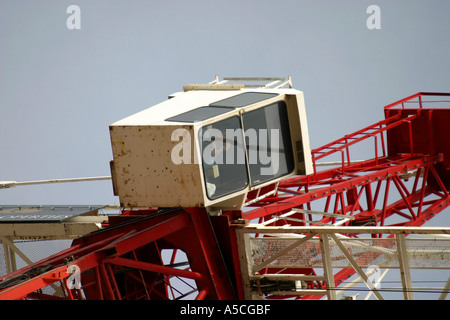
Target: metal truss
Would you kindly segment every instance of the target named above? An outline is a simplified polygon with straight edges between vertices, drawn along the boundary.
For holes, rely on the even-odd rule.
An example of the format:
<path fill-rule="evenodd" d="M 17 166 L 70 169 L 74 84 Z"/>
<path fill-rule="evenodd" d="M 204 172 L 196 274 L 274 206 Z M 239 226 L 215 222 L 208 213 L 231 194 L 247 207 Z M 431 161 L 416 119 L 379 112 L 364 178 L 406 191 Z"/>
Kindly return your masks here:
<path fill-rule="evenodd" d="M 244 213 L 244 218 L 255 221 L 266 228 L 271 227 L 283 233 L 294 226 L 301 228 L 311 227 L 326 230 L 330 225 L 338 234 L 340 227 L 349 228 L 345 231 L 352 237 L 356 237 L 357 229 L 368 230 L 372 227 L 385 227 L 389 226 L 407 228 L 421 226 L 449 205 L 450 197 L 434 167 L 441 159 L 437 156 L 419 156 L 406 155 L 396 158 L 378 158 L 347 166 L 345 175 L 336 175 L 335 168 L 320 173 L 326 179 L 314 181 L 294 178 L 279 183 L 277 196 L 268 197 L 251 205 L 258 206 Z M 289 274 L 299 272 L 303 275 L 298 278 L 288 277 L 303 282 L 303 290 L 295 290 L 298 299 L 319 299 L 326 295 L 330 299 L 335 299 L 335 289 L 356 273 L 363 278 L 360 267 L 355 263 L 349 268 L 333 269 L 325 258 L 323 263 L 325 274 L 317 277 L 315 268 L 305 266 L 293 269 L 289 267 L 257 269 L 259 274 L 277 274 L 274 279 L 281 279 L 286 272 Z M 319 236 L 323 252 L 328 252 L 328 241 L 333 241 L 339 246 L 339 240 L 331 233 L 331 240 L 324 236 Z M 269 229 L 256 229 L 252 231 L 262 237 Z M 382 232 L 372 232 L 371 238 L 381 238 L 386 235 Z M 312 237 L 316 234 L 312 232 L 305 237 Z M 241 266 L 245 266 L 248 262 L 241 261 Z M 330 274 L 332 270 L 336 271 L 334 275 Z M 382 298 L 375 292 L 376 298 Z M 404 179 L 411 179 L 408 184 Z M 284 290 L 283 295 L 290 295 Z M 275 295 L 280 298 L 280 291 Z M 321 187 L 313 189 L 320 183 Z M 327 285 L 333 288 L 327 290 Z M 402 233 L 409 233 L 405 229 Z M 242 239 L 236 243 L 243 243 Z"/>
<path fill-rule="evenodd" d="M 422 269 L 450 269 L 450 228 L 430 227 L 318 227 L 300 227 L 286 226 L 282 228 L 274 226 L 270 227 L 260 224 L 253 224 L 240 228 L 237 233 L 240 253 L 246 263 L 241 263 L 242 269 L 244 294 L 246 299 L 294 297 L 310 297 L 318 298 L 324 296 L 330 300 L 336 300 L 339 295 L 343 295 L 357 283 L 362 282 L 367 286 L 365 291 L 384 301 L 383 295 L 379 287 L 381 280 L 381 269 L 399 269 L 402 283 L 401 290 L 405 299 L 413 299 L 413 288 L 409 268 Z M 359 276 L 338 290 L 337 283 L 338 278 L 332 273 L 337 267 L 351 270 Z M 448 280 L 446 285 L 440 289 L 439 299 L 445 299 L 450 289 Z M 312 268 L 323 271 L 319 275 L 298 272 L 298 270 L 306 271 Z M 411 235 L 419 235 L 427 237 L 422 239 L 405 239 L 405 233 Z M 383 238 L 373 236 L 383 235 Z"/>
<path fill-rule="evenodd" d="M 442 144 L 437 148 L 435 140 L 442 129 L 440 122 L 431 116 L 435 109 L 426 109 L 422 96 L 448 96 L 449 94 L 420 93 L 385 107 L 386 119 L 330 143 L 312 151 L 314 170 L 313 175 L 292 177 L 273 186 L 272 193 L 267 193 L 267 197 L 254 197 L 259 200 L 247 202 L 249 209 L 242 214 L 244 218 L 265 226 L 274 226 L 282 230 L 292 227 L 360 227 L 391 226 L 407 228 L 421 226 L 450 205 L 448 166 L 446 162 L 447 146 Z M 284 268 L 272 270 L 268 268 L 258 269 L 258 274 L 275 273 L 281 278 L 284 273 L 301 272 L 304 290 L 297 291 L 296 297 L 300 299 L 318 299 L 327 294 L 329 298 L 335 298 L 334 293 L 327 290 L 321 281 L 326 277 L 334 289 L 356 273 L 361 273 L 356 264 L 349 268 L 342 268 L 331 277 L 329 266 L 323 276 L 317 276 L 314 269 L 308 266 L 298 269 Z M 375 152 L 373 159 L 362 161 L 351 161 L 351 148 L 357 147 L 362 141 L 374 140 Z M 327 170 L 317 171 L 318 161 L 337 154 L 341 159 L 337 166 Z M 419 109 L 405 109 L 404 105 L 418 98 Z M 322 246 L 328 247 L 328 237 L 320 237 Z M 371 233 L 372 238 L 383 238 L 383 233 Z M 330 235 L 332 241 L 339 245 L 339 241 Z M 392 130 L 396 130 L 397 135 L 392 135 Z M 418 151 L 434 151 L 429 153 L 418 152 Z M 439 110 L 447 113 L 449 109 Z M 403 106 L 396 112 L 398 105 Z M 240 262 L 244 267 L 247 262 Z M 311 233 L 307 237 L 315 236 Z M 324 260 L 325 267 L 328 261 Z"/>
<path fill-rule="evenodd" d="M 95 300 L 156 299 L 181 298 L 189 294 L 197 299 L 231 299 L 229 281 L 225 276 L 224 265 L 219 249 L 215 245 L 215 240 L 209 232 L 195 233 L 196 228 L 212 231 L 205 223 L 209 223 L 206 212 L 196 212 L 192 214 L 182 208 L 155 212 L 144 210 L 116 217 L 116 221 L 108 228 L 77 239 L 70 248 L 10 274 L 0 282 L 0 299 L 91 299 Z M 174 255 L 179 250 L 189 253 L 189 261 L 177 263 L 172 259 L 164 264 L 161 254 L 162 250 L 172 250 Z M 175 278 L 184 283 L 182 291 L 171 285 Z M 72 287 L 71 282 L 78 276 L 79 287 Z M 50 285 L 56 286 L 59 290 L 51 290 Z M 191 279 L 195 281 L 193 285 L 187 285 Z M 78 270 L 75 274 L 70 270 Z"/>

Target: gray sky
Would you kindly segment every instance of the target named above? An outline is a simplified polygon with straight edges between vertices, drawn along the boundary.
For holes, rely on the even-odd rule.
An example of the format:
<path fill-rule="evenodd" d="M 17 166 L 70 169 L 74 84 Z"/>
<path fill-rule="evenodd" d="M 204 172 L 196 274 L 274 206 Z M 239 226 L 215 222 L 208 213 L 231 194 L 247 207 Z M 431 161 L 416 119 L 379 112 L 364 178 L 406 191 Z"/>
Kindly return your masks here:
<path fill-rule="evenodd" d="M 381 1 L 349 0 L 302 0 L 158 1 L 92 0 L 88 1 L 44 0 L 36 1 L 0 0 L 0 179 L 17 181 L 109 175 L 109 162 L 112 158 L 108 125 L 162 101 L 188 83 L 213 81 L 214 76 L 292 76 L 295 88 L 304 91 L 311 144 L 315 148 L 384 118 L 382 106 L 420 91 L 450 92 L 450 50 L 448 36 L 450 29 L 450 0 L 411 0 Z M 118 199 L 112 195 L 111 182 L 99 182 L 20 187 L 0 191 L 0 204 L 118 204 Z M 76 3 L 81 9 L 81 30 L 70 30 L 66 27 L 67 7 Z M 367 7 L 374 4 L 381 8 L 381 30 L 370 30 L 366 27 Z M 449 225 L 448 208 L 431 224 Z"/>
<path fill-rule="evenodd" d="M 450 1 L 365 1 L 361 0 L 329 1 L 319 0 L 309 1 L 291 0 L 271 1 L 236 0 L 226 1 L 99 1 L 44 1 L 0 0 L 0 179 L 17 181 L 109 175 L 109 162 L 112 158 L 109 137 L 108 125 L 163 100 L 186 84 L 195 82 L 206 83 L 216 76 L 292 76 L 295 88 L 304 91 L 312 148 L 317 147 L 382 119 L 384 105 L 419 91 L 450 91 L 450 51 L 448 43 Z M 119 200 L 112 195 L 111 185 L 108 181 L 18 188 L 0 191 L 0 204 L 117 204 Z M 81 30 L 70 30 L 66 27 L 67 7 L 76 3 L 81 9 Z M 376 3 L 381 9 L 381 30 L 371 30 L 366 27 L 367 7 Z"/>

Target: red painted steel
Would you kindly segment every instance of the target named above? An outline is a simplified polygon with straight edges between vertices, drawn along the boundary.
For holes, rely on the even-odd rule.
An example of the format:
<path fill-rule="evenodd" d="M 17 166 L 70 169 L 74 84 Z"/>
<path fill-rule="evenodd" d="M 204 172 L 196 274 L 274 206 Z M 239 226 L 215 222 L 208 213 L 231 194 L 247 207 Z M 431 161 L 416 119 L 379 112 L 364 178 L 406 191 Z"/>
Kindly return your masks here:
<path fill-rule="evenodd" d="M 20 277 L 38 266 L 53 266 L 50 270 L 37 275 L 32 278 L 0 291 L 0 299 L 51 298 L 46 293 L 36 291 L 55 283 L 59 283 L 64 292 L 60 298 L 70 299 L 81 296 L 77 289 L 68 290 L 64 280 L 70 276 L 67 272 L 67 265 L 76 265 L 81 269 L 82 275 L 81 280 L 84 299 L 167 299 L 172 288 L 170 281 L 174 278 L 192 279 L 196 281 L 196 295 L 205 299 L 232 299 L 232 288 L 224 266 L 224 262 L 217 247 L 213 230 L 209 225 L 209 218 L 206 211 L 194 209 L 189 212 L 183 209 L 174 209 L 161 212 L 152 212 L 147 216 L 140 216 L 133 216 L 131 212 L 126 212 L 123 220 L 100 231 L 75 240 L 71 248 L 6 276 L 1 279 L 6 281 Z M 163 249 L 173 249 L 182 250 L 188 254 L 189 264 L 187 269 L 162 264 L 160 253 Z"/>
<path fill-rule="evenodd" d="M 110 218 L 108 226 L 102 230 L 75 240 L 71 248 L 0 278 L 0 299 L 182 299 L 240 299 L 244 297 L 241 278 L 241 269 L 235 230 L 249 221 L 263 222 L 295 209 L 307 209 L 291 215 L 289 220 L 280 217 L 272 225 L 328 225 L 338 221 L 334 215 L 315 220 L 310 209 L 355 218 L 344 222 L 342 225 L 421 226 L 450 205 L 450 137 L 449 130 L 450 108 L 430 108 L 425 98 L 448 97 L 448 93 L 418 93 L 385 107 L 385 119 L 312 151 L 314 173 L 307 176 L 296 176 L 248 194 L 249 205 L 246 210 L 225 212 L 220 216 L 209 216 L 204 208 L 188 208 L 129 210 L 118 216 Z M 374 139 L 375 156 L 371 159 L 355 163 L 351 160 L 352 150 L 368 139 Z M 81 289 L 69 289 L 65 280 L 69 277 L 67 266 L 76 264 L 81 270 Z M 337 153 L 342 157 L 340 165 L 321 171 L 317 170 L 318 161 Z M 354 269 L 342 269 L 333 276 L 337 286 L 354 274 Z M 314 269 L 276 270 L 286 273 L 316 274 Z M 308 288 L 326 288 L 324 281 L 307 281 Z M 46 293 L 50 284 L 60 284 L 59 295 Z M 320 295 L 294 296 L 298 299 L 319 299 Z M 171 252 L 170 261 L 164 260 L 164 253 Z M 181 261 L 175 259 L 180 256 L 184 257 Z"/>

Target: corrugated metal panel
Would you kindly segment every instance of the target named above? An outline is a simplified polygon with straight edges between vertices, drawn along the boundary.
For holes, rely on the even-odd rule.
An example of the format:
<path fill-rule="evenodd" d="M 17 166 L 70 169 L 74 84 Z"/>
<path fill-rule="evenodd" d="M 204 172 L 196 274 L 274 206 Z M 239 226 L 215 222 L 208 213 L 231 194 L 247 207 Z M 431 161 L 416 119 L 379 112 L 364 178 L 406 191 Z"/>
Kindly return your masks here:
<path fill-rule="evenodd" d="M 19 206 L 15 205 L 4 205 L 0 207 L 0 223 L 37 222 L 61 222 L 73 217 L 85 214 L 94 213 L 103 207 L 102 205 L 80 205 L 72 206 L 28 205 Z"/>

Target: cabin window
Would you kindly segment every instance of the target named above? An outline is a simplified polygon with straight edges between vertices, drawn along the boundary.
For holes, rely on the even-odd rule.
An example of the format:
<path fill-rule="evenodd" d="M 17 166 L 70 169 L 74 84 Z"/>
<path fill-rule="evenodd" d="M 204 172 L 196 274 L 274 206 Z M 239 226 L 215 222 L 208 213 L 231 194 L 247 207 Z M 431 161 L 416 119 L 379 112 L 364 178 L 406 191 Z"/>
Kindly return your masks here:
<path fill-rule="evenodd" d="M 234 110 L 234 108 L 213 107 L 206 106 L 200 107 L 183 113 L 172 117 L 165 120 L 165 121 L 195 123 L 193 122 L 202 121 Z"/>
<path fill-rule="evenodd" d="M 203 127 L 199 132 L 199 138 L 202 161 L 203 170 L 208 198 L 212 200 L 243 189 L 248 186 L 248 175 L 245 154 L 244 139 L 240 117 L 234 116 Z"/>
<path fill-rule="evenodd" d="M 199 132 L 199 139 L 201 150 L 203 170 L 208 198 L 212 200 L 242 190 L 249 185 L 255 186 L 286 175 L 292 172 L 295 168 L 291 142 L 288 117 L 286 105 L 282 100 L 278 102 L 255 110 L 243 113 L 242 117 L 234 116 L 209 125 L 203 126 Z"/>
<path fill-rule="evenodd" d="M 238 108 L 247 106 L 269 99 L 279 95 L 275 93 L 251 92 L 246 92 L 215 102 L 210 104 L 211 107 L 229 107 Z"/>
<path fill-rule="evenodd" d="M 284 176 L 292 172 L 295 168 L 290 135 L 289 124 L 286 104 L 282 101 L 251 111 L 244 113 L 242 117 L 245 134 L 246 148 L 250 172 L 251 184 L 253 186 Z"/>

